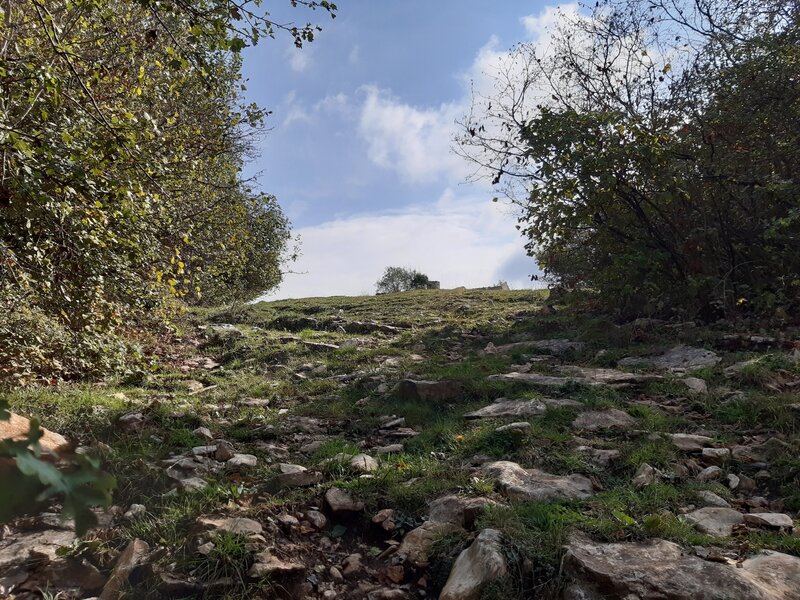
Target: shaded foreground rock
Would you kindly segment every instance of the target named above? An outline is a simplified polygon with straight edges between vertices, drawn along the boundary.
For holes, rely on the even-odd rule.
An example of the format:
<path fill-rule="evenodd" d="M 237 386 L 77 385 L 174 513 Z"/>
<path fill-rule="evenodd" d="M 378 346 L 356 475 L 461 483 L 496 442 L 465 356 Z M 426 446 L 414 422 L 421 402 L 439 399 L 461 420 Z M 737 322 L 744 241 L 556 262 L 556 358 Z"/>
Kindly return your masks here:
<path fill-rule="evenodd" d="M 438 600 L 478 600 L 481 590 L 488 584 L 507 574 L 507 565 L 502 549 L 502 538 L 500 532 L 492 529 L 485 529 L 478 535 L 469 548 L 461 552 L 456 560 Z"/>
<path fill-rule="evenodd" d="M 355 513 L 364 510 L 364 503 L 359 501 L 354 500 L 350 493 L 344 490 L 335 487 L 327 490 L 324 497 L 326 504 L 332 513 Z"/>
<path fill-rule="evenodd" d="M 77 538 L 74 532 L 67 530 L 46 530 L 26 535 L 6 536 L 0 548 L 0 571 L 26 561 L 31 557 L 36 556 L 40 562 L 56 559 L 56 552 L 59 547 L 71 545 Z"/>
<path fill-rule="evenodd" d="M 254 562 L 248 572 L 248 576 L 254 578 L 259 578 L 271 576 L 288 576 L 303 573 L 306 568 L 301 564 L 282 560 L 274 555 L 271 550 L 264 550 L 256 555 Z"/>
<path fill-rule="evenodd" d="M 460 530 L 461 527 L 452 523 L 427 521 L 420 526 L 412 530 L 404 537 L 400 546 L 397 551 L 397 556 L 403 559 L 414 567 L 421 568 L 427 565 L 429 554 L 432 547 L 436 540 L 446 535 Z"/>
<path fill-rule="evenodd" d="M 129 585 L 129 579 L 131 575 L 137 567 L 145 563 L 148 557 L 149 545 L 145 542 L 139 539 L 135 539 L 128 544 L 123 552 L 118 558 L 110 577 L 103 588 L 102 592 L 99 597 L 100 600 L 115 600 L 119 598 L 124 588 Z"/>
<path fill-rule="evenodd" d="M 476 519 L 483 510 L 487 507 L 497 505 L 495 501 L 488 498 L 480 497 L 469 498 L 453 495 L 447 495 L 439 498 L 431 502 L 429 508 L 429 521 L 433 522 L 452 523 L 468 529 L 472 527 Z"/>
<path fill-rule="evenodd" d="M 508 461 L 497 461 L 484 465 L 483 470 L 486 475 L 494 480 L 496 485 L 506 497 L 513 501 L 521 502 L 534 501 L 563 501 L 585 499 L 593 495 L 593 486 L 591 481 L 586 477 L 577 474 L 562 476 L 553 475 L 536 469 L 524 469 L 519 464 Z"/>
<path fill-rule="evenodd" d="M 11 412 L 8 420 L 0 420 L 0 440 L 10 439 L 16 441 L 21 441 L 27 439 L 30 428 L 31 421 L 24 416 Z M 43 453 L 48 454 L 53 454 L 67 451 L 72 447 L 66 438 L 59 434 L 44 428 L 40 427 L 43 434 L 39 441 Z"/>
<path fill-rule="evenodd" d="M 564 600 L 592 600 L 606 597 L 654 600 L 800 600 L 800 558 L 776 552 L 765 552 L 743 561 L 740 567 L 708 561 L 685 553 L 677 543 L 656 539 L 640 543 L 596 543 L 584 538 L 573 538 L 567 546 L 563 564 L 565 573 L 573 582 L 565 591 Z"/>

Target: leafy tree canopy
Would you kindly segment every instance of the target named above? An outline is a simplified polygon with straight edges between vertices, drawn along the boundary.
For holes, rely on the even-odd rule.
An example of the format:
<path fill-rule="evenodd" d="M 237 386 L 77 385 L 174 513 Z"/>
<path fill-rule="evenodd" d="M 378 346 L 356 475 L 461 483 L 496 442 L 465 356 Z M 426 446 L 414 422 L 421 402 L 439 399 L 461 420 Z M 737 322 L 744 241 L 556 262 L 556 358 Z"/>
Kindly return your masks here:
<path fill-rule="evenodd" d="M 432 286 L 432 282 L 427 275 L 412 269 L 400 267 L 387 267 L 382 276 L 376 283 L 376 290 L 378 294 L 389 293 L 393 293 L 418 289 L 428 289 Z"/>
<path fill-rule="evenodd" d="M 290 241 L 289 223 L 274 198 L 259 192 L 240 172 L 267 114 L 261 107 L 244 102 L 240 52 L 245 47 L 283 32 L 299 46 L 313 40 L 318 27 L 275 24 L 256 0 L 28 0 L 0 3 L 0 367 L 0 379 L 12 377 L 19 382 L 47 375 L 69 377 L 115 368 L 128 353 L 120 336 L 141 318 L 165 322 L 175 298 L 192 303 L 247 300 L 278 284 Z M 335 14 L 334 3 L 291 0 L 290 5 Z"/>
<path fill-rule="evenodd" d="M 780 316 L 798 305 L 800 286 L 800 255 L 795 251 L 800 234 L 800 46 L 800 25 L 796 3 L 788 0 L 679 0 L 606 0 L 580 14 L 565 16 L 546 49 L 528 43 L 514 49 L 498 75 L 493 96 L 476 98 L 458 141 L 461 153 L 474 162 L 518 206 L 520 229 L 527 235 L 529 253 L 537 257 L 549 278 L 565 287 L 597 290 L 608 306 L 623 314 L 686 312 L 712 317 L 740 310 Z"/>

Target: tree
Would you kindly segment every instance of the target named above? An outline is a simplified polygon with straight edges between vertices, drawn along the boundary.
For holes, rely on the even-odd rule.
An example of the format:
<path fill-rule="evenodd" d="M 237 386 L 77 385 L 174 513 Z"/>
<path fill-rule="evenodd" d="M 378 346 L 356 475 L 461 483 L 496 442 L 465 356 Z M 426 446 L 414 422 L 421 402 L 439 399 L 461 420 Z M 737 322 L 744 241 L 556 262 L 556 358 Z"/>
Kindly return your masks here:
<path fill-rule="evenodd" d="M 519 225 L 528 238 L 528 252 L 537 257 L 549 278 L 564 285 L 595 290 L 620 313 L 687 311 L 710 315 L 749 307 L 761 311 L 797 304 L 800 287 L 800 261 L 790 246 L 800 233 L 800 184 L 798 180 L 800 105 L 798 46 L 798 13 L 793 1 L 607 0 L 587 14 L 567 16 L 553 33 L 548 52 L 528 43 L 513 50 L 499 75 L 493 97 L 477 97 L 459 140 L 461 152 L 519 206 Z"/>
<path fill-rule="evenodd" d="M 431 289 L 432 283 L 427 275 L 412 269 L 400 267 L 387 267 L 382 276 L 376 284 L 376 290 L 378 294 L 393 293 L 418 289 Z"/>
<path fill-rule="evenodd" d="M 317 26 L 285 26 L 272 22 L 255 0 L 180 0 L 168 3 L 151 0 L 29 0 L 0 2 L 0 302 L 0 378 L 13 376 L 18 383 L 46 376 L 77 377 L 116 368 L 126 357 L 125 341 L 119 335 L 140 318 L 163 323 L 176 297 L 190 302 L 247 300 L 279 283 L 289 241 L 289 224 L 274 198 L 256 193 L 240 175 L 254 135 L 260 131 L 267 112 L 244 101 L 240 51 L 250 43 L 285 32 L 299 45 L 314 39 Z M 336 6 L 330 2 L 292 1 L 292 5 L 335 13 Z"/>

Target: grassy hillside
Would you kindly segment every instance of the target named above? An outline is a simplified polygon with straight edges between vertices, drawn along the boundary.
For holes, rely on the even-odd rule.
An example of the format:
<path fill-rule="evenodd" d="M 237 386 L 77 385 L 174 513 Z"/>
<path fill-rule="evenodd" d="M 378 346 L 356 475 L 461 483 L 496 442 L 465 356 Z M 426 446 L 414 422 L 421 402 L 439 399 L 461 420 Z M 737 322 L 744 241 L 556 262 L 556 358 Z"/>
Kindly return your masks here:
<path fill-rule="evenodd" d="M 707 491 L 739 510 L 796 514 L 800 508 L 797 409 L 800 369 L 791 351 L 796 332 L 755 332 L 644 320 L 621 325 L 585 312 L 547 307 L 543 292 L 418 291 L 377 297 L 310 298 L 191 313 L 153 371 L 98 385 L 73 385 L 17 391 L 9 396 L 14 411 L 33 417 L 99 456 L 117 480 L 114 519 L 73 545 L 69 553 L 107 575 L 118 552 L 136 538 L 150 545 L 146 571 L 126 580 L 127 597 L 295 597 L 344 598 L 437 597 L 457 556 L 483 528 L 501 531 L 508 574 L 480 588 L 483 598 L 557 597 L 565 581 L 558 568 L 570 533 L 580 529 L 598 543 L 661 538 L 689 546 L 711 547 L 734 560 L 765 547 L 800 556 L 800 539 L 777 529 L 741 526 L 730 536 L 712 537 L 679 516 L 702 506 Z M 430 502 L 448 494 L 492 500 L 466 528 L 441 528 L 429 542 L 427 566 L 392 560 L 392 548 L 430 517 Z M 594 491 L 588 498 L 536 501 L 517 498 L 482 466 L 501 459 L 558 476 L 580 474 Z M 659 354 L 683 343 L 718 354 L 716 364 L 672 372 L 656 365 L 618 367 L 629 377 L 616 381 L 614 372 L 574 370 L 617 368 L 620 358 Z M 543 402 L 541 413 L 510 417 L 466 419 L 464 415 L 501 399 Z M 244 516 L 262 526 L 261 540 L 202 521 L 205 516 Z M 363 510 L 337 511 L 322 496 L 332 487 L 345 491 Z M 710 452 L 693 453 L 675 443 L 675 433 L 701 434 Z M 302 486 L 285 485 L 286 464 L 303 466 L 316 475 Z M 297 568 L 251 570 L 266 546 L 280 560 Z M 233 454 L 253 456 L 240 464 L 213 459 L 223 439 Z M 400 380 L 446 382 L 430 393 Z M 203 457 L 178 473 L 175 455 Z M 390 508 L 393 528 L 375 523 L 373 516 Z M 620 426 L 596 426 L 604 417 L 622 412 Z M 362 452 L 377 461 L 366 468 L 349 460 Z M 12 539 L 24 539 L 23 526 L 17 523 Z M 491 378 L 506 373 L 523 373 L 523 378 Z M 540 340 L 577 341 L 539 345 Z M 310 511 L 325 512 L 324 524 Z M 65 583 L 53 578 L 52 590 Z"/>

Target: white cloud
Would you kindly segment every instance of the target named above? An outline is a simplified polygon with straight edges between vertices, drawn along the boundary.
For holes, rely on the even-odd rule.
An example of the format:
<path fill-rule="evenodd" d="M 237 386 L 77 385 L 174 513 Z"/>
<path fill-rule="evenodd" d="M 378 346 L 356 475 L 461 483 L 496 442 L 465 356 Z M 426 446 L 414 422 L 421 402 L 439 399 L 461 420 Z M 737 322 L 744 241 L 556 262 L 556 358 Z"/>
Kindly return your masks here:
<path fill-rule="evenodd" d="M 527 275 L 536 269 L 532 259 L 525 260 L 521 240 L 515 233 L 512 218 L 504 212 L 501 206 L 490 203 L 483 197 L 462 197 L 448 189 L 438 201 L 428 206 L 409 207 L 398 212 L 352 216 L 297 230 L 302 242 L 302 256 L 291 268 L 299 274 L 289 274 L 279 290 L 268 299 L 336 295 L 356 295 L 366 291 L 373 292 L 375 282 L 387 266 L 394 265 L 415 268 L 440 281 L 443 287 L 479 287 L 493 284 L 502 278 L 508 279 L 513 288 L 531 287 Z M 514 272 L 508 272 L 511 264 L 516 265 Z"/>
<path fill-rule="evenodd" d="M 360 63 L 361 55 L 361 49 L 359 45 L 354 45 L 351 49 L 348 57 L 349 63 L 355 65 Z"/>
<path fill-rule="evenodd" d="M 570 3 L 565 5 L 555 6 L 547 6 L 539 14 L 522 17 L 520 21 L 523 25 L 531 41 L 542 41 L 548 36 L 550 31 L 560 22 L 564 15 L 574 16 L 579 14 L 579 7 L 577 3 Z"/>
<path fill-rule="evenodd" d="M 459 131 L 456 121 L 462 119 L 469 111 L 473 95 L 488 97 L 493 95 L 497 75 L 501 70 L 514 71 L 521 67 L 512 61 L 496 36 L 492 36 L 477 53 L 470 68 L 457 77 L 463 82 L 463 95 L 449 103 L 427 107 L 414 106 L 393 95 L 391 91 L 372 86 L 365 86 L 366 97 L 361 107 L 359 133 L 367 144 L 368 156 L 373 163 L 383 168 L 389 169 L 414 182 L 442 181 L 451 184 L 462 180 L 474 170 L 464 159 L 454 155 L 451 150 L 452 140 Z M 557 24 L 562 15 L 578 14 L 578 4 L 572 3 L 561 7 L 547 6 L 540 14 L 526 16 L 521 19 L 530 41 L 544 48 L 549 42 L 548 30 Z"/>
<path fill-rule="evenodd" d="M 317 112 L 338 113 L 344 116 L 348 116 L 351 115 L 354 109 L 351 105 L 349 97 L 345 94 L 340 92 L 336 94 L 329 94 L 315 104 L 313 109 Z"/>
<path fill-rule="evenodd" d="M 286 114 L 281 125 L 286 128 L 296 122 L 303 123 L 313 123 L 320 113 L 335 114 L 347 118 L 352 117 L 356 110 L 351 104 L 348 96 L 342 93 L 327 95 L 310 107 L 296 99 L 296 95 L 293 90 L 285 98 L 280 109 L 281 113 Z"/>
<path fill-rule="evenodd" d="M 311 46 L 305 45 L 301 49 L 294 46 L 287 48 L 287 52 L 291 69 L 297 73 L 302 73 L 311 65 L 313 50 Z"/>
<path fill-rule="evenodd" d="M 460 104 L 444 104 L 437 108 L 418 108 L 400 101 L 389 93 L 374 86 L 367 86 L 363 88 L 366 96 L 361 109 L 359 132 L 367 143 L 367 150 L 370 160 L 379 166 L 393 170 L 414 182 L 432 181 L 444 174 L 455 180 L 463 179 L 467 172 L 465 164 L 449 150 L 455 121 L 463 112 Z"/>

